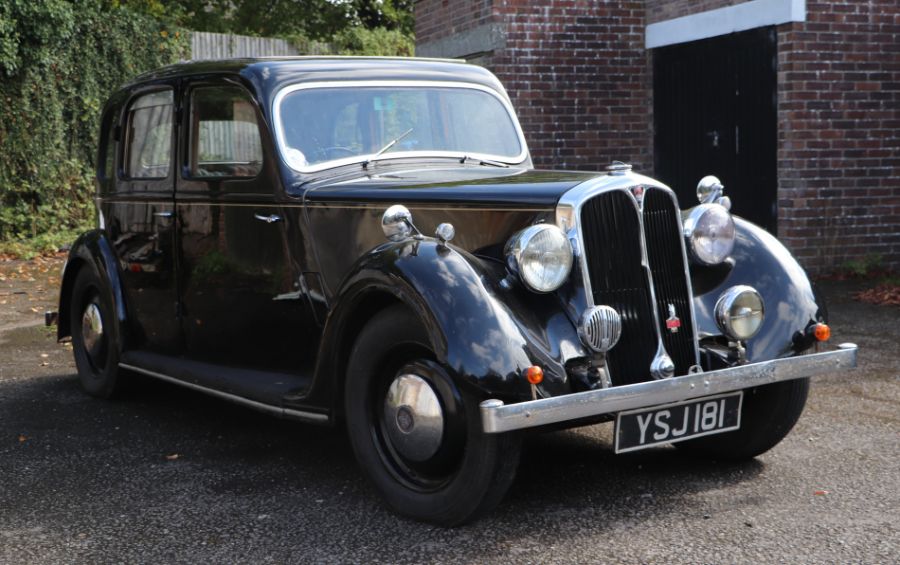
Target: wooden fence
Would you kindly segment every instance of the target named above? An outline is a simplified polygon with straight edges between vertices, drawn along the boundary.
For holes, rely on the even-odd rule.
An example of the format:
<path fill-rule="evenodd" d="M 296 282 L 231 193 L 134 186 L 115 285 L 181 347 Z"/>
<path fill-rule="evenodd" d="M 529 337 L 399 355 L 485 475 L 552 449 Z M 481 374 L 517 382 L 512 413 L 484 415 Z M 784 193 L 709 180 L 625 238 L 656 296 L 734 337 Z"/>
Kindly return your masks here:
<path fill-rule="evenodd" d="M 221 59 L 239 57 L 283 56 L 300 55 L 299 51 L 288 42 L 282 39 L 264 38 L 238 35 L 202 32 L 191 32 L 191 59 L 196 60 Z"/>

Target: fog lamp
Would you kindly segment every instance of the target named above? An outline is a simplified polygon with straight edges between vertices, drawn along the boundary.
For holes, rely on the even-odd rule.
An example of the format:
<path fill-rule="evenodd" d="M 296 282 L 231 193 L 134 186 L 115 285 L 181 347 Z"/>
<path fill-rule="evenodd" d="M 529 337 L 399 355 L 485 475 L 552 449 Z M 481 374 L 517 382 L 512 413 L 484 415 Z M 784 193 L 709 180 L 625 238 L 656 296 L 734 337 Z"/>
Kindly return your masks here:
<path fill-rule="evenodd" d="M 760 330 L 764 317 L 764 306 L 762 298 L 754 288 L 743 285 L 739 285 L 730 288 L 723 293 L 717 302 L 715 308 L 715 313 L 717 324 L 722 332 L 734 340 L 741 341 L 752 338 Z"/>

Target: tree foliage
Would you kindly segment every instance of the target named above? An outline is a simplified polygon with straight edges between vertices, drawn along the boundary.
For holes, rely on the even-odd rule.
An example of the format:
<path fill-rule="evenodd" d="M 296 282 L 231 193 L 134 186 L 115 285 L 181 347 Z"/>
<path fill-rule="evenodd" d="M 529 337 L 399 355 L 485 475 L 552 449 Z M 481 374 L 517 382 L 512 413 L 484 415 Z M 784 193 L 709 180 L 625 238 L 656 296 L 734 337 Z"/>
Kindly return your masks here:
<path fill-rule="evenodd" d="M 114 89 L 139 73 L 190 57 L 187 30 L 207 31 L 290 38 L 306 53 L 328 54 L 413 55 L 412 0 L 0 0 L 0 241 L 25 238 L 82 227 L 94 218 L 92 182 L 100 115 L 103 103 Z"/>
<path fill-rule="evenodd" d="M 303 36 L 314 40 L 327 41 L 338 35 L 360 27 L 371 30 L 378 28 L 402 33 L 411 37 L 413 30 L 412 0 L 167 0 L 117 0 L 117 3 L 158 18 L 167 18 L 179 25 L 192 30 L 269 37 Z"/>
<path fill-rule="evenodd" d="M 4 0 L 0 5 L 0 171 L 0 240 L 33 236 L 49 231 L 77 227 L 93 219 L 92 182 L 100 109 L 111 91 L 138 73 L 176 61 L 186 56 L 188 46 L 183 31 L 162 24 L 145 13 L 138 13 L 104 0 L 81 0 L 76 3 L 65 0 Z"/>

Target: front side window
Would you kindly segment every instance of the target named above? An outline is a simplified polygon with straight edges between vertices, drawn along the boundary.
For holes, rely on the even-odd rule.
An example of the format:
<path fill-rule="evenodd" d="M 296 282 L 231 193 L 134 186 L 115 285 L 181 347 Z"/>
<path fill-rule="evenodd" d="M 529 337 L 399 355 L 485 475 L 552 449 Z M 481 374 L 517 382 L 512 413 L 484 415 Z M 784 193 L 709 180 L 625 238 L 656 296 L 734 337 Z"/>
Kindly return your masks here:
<path fill-rule="evenodd" d="M 128 112 L 125 162 L 126 164 L 125 173 L 127 177 L 144 179 L 155 178 L 168 178 L 171 160 L 172 138 L 173 94 L 170 89 L 140 96 L 131 105 Z"/>
<path fill-rule="evenodd" d="M 516 163 L 525 159 L 525 148 L 517 125 L 507 106 L 497 94 L 477 86 L 453 84 L 380 85 L 358 83 L 345 85 L 300 85 L 286 88 L 276 101 L 276 127 L 284 158 L 292 168 L 301 171 L 311 171 L 367 159 L 396 139 L 395 144 L 385 152 L 395 156 L 435 155 L 474 156 Z"/>
<path fill-rule="evenodd" d="M 263 155 L 256 111 L 247 93 L 239 87 L 201 87 L 193 90 L 191 97 L 190 171 L 191 177 L 255 177 L 262 168 Z"/>

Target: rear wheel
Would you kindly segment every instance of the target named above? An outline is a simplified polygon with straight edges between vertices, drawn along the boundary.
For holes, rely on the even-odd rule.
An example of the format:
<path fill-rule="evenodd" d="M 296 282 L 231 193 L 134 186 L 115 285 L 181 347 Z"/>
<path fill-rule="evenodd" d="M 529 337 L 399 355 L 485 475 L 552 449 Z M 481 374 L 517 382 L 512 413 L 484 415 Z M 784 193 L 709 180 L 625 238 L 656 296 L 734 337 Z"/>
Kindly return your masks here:
<path fill-rule="evenodd" d="M 90 266 L 81 268 L 76 277 L 70 302 L 70 313 L 72 340 L 74 356 L 82 388 L 90 395 L 102 398 L 109 398 L 121 390 L 119 365 L 120 343 L 117 323 L 108 290 Z"/>
<path fill-rule="evenodd" d="M 751 459 L 769 450 L 779 443 L 791 430 L 798 420 L 805 406 L 809 388 L 809 379 L 797 379 L 749 389 L 745 391 L 741 416 L 741 428 L 735 431 L 703 437 L 674 444 L 681 449 L 707 458 L 738 461 Z"/>
<path fill-rule="evenodd" d="M 441 365 L 436 362 L 423 328 L 415 316 L 403 307 L 391 307 L 372 319 L 357 339 L 349 364 L 345 390 L 345 405 L 348 431 L 355 454 L 363 470 L 389 506 L 399 513 L 416 519 L 447 526 L 464 523 L 493 508 L 501 499 L 512 482 L 518 465 L 520 442 L 519 436 L 486 434 L 482 430 L 477 398 L 461 392 Z"/>

